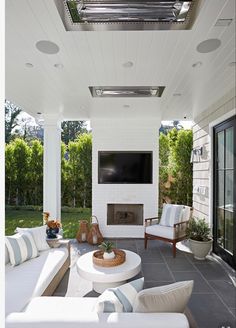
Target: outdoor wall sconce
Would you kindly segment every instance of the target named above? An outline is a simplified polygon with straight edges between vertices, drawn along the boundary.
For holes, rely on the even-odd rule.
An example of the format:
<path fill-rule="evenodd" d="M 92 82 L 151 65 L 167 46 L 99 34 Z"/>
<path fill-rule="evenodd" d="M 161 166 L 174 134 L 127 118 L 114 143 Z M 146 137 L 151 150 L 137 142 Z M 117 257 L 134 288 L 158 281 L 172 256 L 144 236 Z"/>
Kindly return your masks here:
<path fill-rule="evenodd" d="M 196 163 L 200 162 L 201 157 L 203 153 L 203 147 L 199 147 L 201 148 L 196 148 L 192 149 L 191 154 L 190 164 L 191 163 Z"/>

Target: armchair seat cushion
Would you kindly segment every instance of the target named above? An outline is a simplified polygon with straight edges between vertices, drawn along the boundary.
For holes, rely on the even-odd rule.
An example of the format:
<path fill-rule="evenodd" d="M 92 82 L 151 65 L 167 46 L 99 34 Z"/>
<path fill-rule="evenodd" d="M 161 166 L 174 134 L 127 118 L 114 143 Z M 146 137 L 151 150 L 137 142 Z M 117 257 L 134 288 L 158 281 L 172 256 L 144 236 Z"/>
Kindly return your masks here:
<path fill-rule="evenodd" d="M 146 233 L 149 234 L 156 236 L 157 236 L 169 239 L 174 239 L 174 229 L 173 227 L 163 226 L 159 224 L 154 224 L 156 225 L 153 225 L 146 227 Z"/>

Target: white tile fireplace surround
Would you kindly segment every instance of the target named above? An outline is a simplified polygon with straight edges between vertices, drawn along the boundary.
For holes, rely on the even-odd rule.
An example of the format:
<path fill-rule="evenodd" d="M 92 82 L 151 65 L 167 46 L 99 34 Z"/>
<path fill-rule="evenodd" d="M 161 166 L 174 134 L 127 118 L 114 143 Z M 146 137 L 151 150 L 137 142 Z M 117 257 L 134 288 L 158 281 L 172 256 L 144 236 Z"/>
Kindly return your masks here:
<path fill-rule="evenodd" d="M 107 120 L 95 119 L 97 120 L 91 121 L 93 138 L 92 165 L 92 213 L 98 217 L 100 229 L 104 236 L 109 238 L 114 237 L 120 238 L 124 237 L 139 238 L 144 236 L 144 219 L 147 217 L 152 217 L 157 215 L 158 203 L 158 171 L 159 167 L 158 154 L 158 133 L 160 122 L 152 119 L 127 119 L 126 122 L 111 119 Z M 98 183 L 98 151 L 135 151 L 139 152 L 144 151 L 152 152 L 153 161 L 152 166 L 153 174 L 152 179 L 152 183 L 146 184 L 122 184 Z M 143 209 L 143 213 L 142 224 L 117 224 L 111 225 L 107 223 L 107 204 L 133 204 L 142 205 Z"/>

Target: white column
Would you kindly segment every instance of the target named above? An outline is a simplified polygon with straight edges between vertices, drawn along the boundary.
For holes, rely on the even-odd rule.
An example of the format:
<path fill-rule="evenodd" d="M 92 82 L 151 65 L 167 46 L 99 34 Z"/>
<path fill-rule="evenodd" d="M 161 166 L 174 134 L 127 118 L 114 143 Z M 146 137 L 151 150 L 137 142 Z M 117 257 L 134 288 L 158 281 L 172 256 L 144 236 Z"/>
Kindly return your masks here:
<path fill-rule="evenodd" d="M 61 219 L 61 130 L 60 123 L 56 117 L 45 117 L 44 124 L 44 164 L 43 203 L 43 210 L 50 213 L 50 217 L 53 219 Z"/>

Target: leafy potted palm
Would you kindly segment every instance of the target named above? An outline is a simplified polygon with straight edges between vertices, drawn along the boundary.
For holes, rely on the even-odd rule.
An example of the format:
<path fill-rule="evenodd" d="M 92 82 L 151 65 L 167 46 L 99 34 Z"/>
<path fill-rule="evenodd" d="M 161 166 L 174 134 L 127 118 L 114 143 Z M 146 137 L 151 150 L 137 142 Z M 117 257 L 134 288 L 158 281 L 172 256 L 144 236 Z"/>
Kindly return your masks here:
<path fill-rule="evenodd" d="M 192 218 L 189 222 L 187 230 L 186 229 L 187 236 L 189 240 L 190 246 L 191 251 L 193 252 L 194 258 L 200 260 L 204 260 L 206 256 L 209 252 L 211 248 L 212 244 L 212 239 L 210 233 L 211 230 L 205 220 L 206 219 L 196 219 Z"/>
<path fill-rule="evenodd" d="M 103 258 L 106 259 L 113 259 L 115 257 L 115 253 L 113 252 L 114 244 L 112 242 L 108 241 L 105 241 L 101 243 L 98 247 L 104 252 L 103 254 Z"/>

